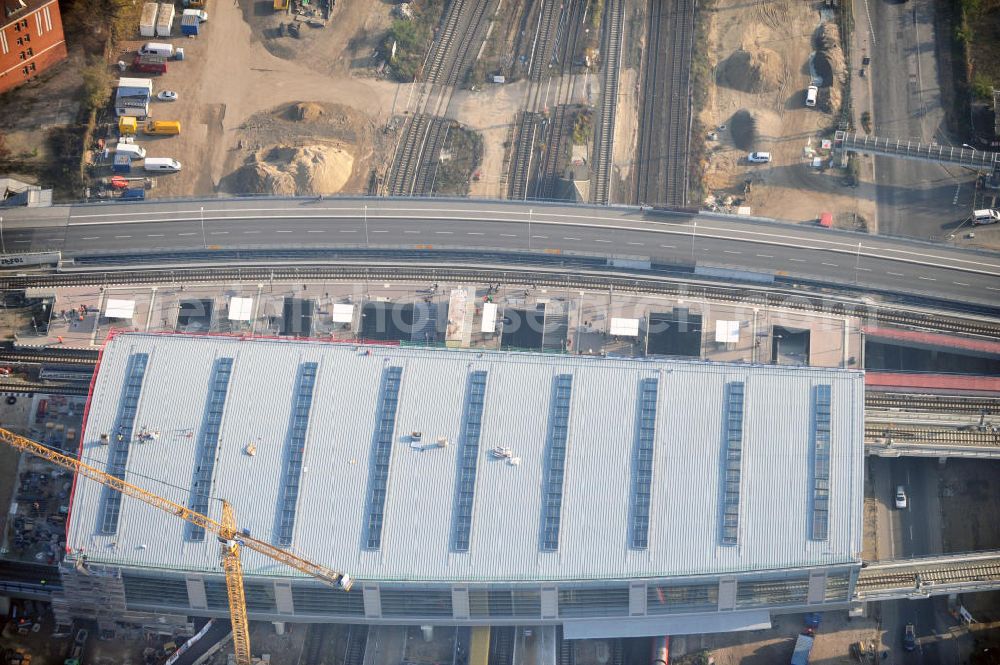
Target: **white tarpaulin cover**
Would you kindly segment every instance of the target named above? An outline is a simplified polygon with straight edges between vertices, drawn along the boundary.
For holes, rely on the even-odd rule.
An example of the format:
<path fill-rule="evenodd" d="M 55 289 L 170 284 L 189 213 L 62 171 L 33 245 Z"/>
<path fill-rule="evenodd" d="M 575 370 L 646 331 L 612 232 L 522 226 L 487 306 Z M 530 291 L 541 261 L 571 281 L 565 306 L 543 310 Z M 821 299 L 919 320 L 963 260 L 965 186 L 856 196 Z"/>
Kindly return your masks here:
<path fill-rule="evenodd" d="M 614 336 L 638 337 L 639 333 L 639 319 L 625 318 L 613 318 L 611 320 L 609 333 Z"/>
<path fill-rule="evenodd" d="M 253 298 L 232 297 L 229 303 L 228 319 L 232 321 L 250 321 L 252 314 Z"/>
<path fill-rule="evenodd" d="M 717 343 L 736 344 L 739 340 L 739 333 L 740 321 L 735 321 L 716 320 L 716 327 L 715 340 Z"/>
<path fill-rule="evenodd" d="M 481 332 L 486 333 L 494 333 L 496 330 L 497 304 L 488 302 L 483 304 L 481 327 Z"/>
<path fill-rule="evenodd" d="M 336 323 L 351 323 L 353 320 L 354 305 L 347 303 L 333 304 L 332 321 Z"/>
<path fill-rule="evenodd" d="M 135 308 L 135 301 L 131 300 L 109 299 L 106 304 L 105 309 L 104 316 L 108 318 L 123 319 L 132 319 Z"/>

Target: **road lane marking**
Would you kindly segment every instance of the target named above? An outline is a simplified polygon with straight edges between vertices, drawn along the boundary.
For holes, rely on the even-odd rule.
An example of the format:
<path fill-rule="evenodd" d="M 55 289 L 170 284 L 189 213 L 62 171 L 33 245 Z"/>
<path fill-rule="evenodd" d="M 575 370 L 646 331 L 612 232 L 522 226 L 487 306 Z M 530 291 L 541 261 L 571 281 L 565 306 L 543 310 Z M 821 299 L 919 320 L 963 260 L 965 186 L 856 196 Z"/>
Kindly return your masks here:
<path fill-rule="evenodd" d="M 421 232 L 418 230 L 403 230 L 404 234 L 418 234 Z"/>
<path fill-rule="evenodd" d="M 295 231 L 291 230 L 275 230 L 275 233 L 292 233 Z"/>
<path fill-rule="evenodd" d="M 886 274 L 894 276 L 902 277 L 905 274 L 895 272 L 887 271 L 887 273 Z"/>
<path fill-rule="evenodd" d="M 643 246 L 644 244 L 645 243 L 635 242 L 629 242 L 626 244 L 634 246 Z"/>
<path fill-rule="evenodd" d="M 988 290 L 995 291 L 1000 291 L 1000 288 L 986 286 L 985 288 Z"/>
<path fill-rule="evenodd" d="M 345 230 L 343 229 L 338 231 L 341 233 L 354 233 L 358 232 L 356 229 L 352 230 Z"/>
<path fill-rule="evenodd" d="M 449 231 L 436 231 L 435 234 L 446 235 L 450 235 L 454 233 L 450 231 Z"/>
<path fill-rule="evenodd" d="M 215 232 L 211 232 L 208 234 L 213 235 L 225 235 L 229 233 L 228 231 L 217 231 Z"/>
<path fill-rule="evenodd" d="M 31 242 L 30 240 L 15 240 L 12 242 L 17 243 L 27 244 Z"/>
<path fill-rule="evenodd" d="M 258 234 L 262 232 L 258 231 L 245 231 L 242 233 L 247 234 Z"/>
<path fill-rule="evenodd" d="M 662 244 L 658 246 L 660 247 L 663 248 L 675 248 L 675 245 Z"/>
<path fill-rule="evenodd" d="M 594 242 L 599 243 L 609 244 L 613 241 L 600 239 L 595 239 Z"/>
<path fill-rule="evenodd" d="M 519 237 L 515 234 L 510 234 L 500 233 L 502 234 L 498 234 L 502 237 Z"/>
<path fill-rule="evenodd" d="M 164 237 L 164 234 L 147 234 L 147 237 Z"/>
<path fill-rule="evenodd" d="M 581 240 L 580 239 L 575 237 L 563 237 L 564 240 L 577 241 Z"/>
<path fill-rule="evenodd" d="M 918 276 L 918 279 L 928 281 L 938 281 L 934 278 L 923 276 Z"/>
<path fill-rule="evenodd" d="M 83 237 L 82 240 L 96 240 L 100 238 L 99 236 L 95 236 L 91 237 Z"/>
<path fill-rule="evenodd" d="M 806 262 L 806 260 L 804 259 L 794 258 L 790 258 L 787 260 L 794 262 Z"/>
<path fill-rule="evenodd" d="M 117 238 L 115 239 L 121 239 L 130 238 L 133 236 L 129 235 L 117 235 L 113 237 Z"/>
<path fill-rule="evenodd" d="M 481 232 L 467 232 L 467 235 L 480 236 L 482 236 L 486 234 L 482 232 Z"/>
<path fill-rule="evenodd" d="M 774 258 L 774 256 L 772 255 L 760 254 L 756 254 L 757 257 L 762 258 Z"/>
<path fill-rule="evenodd" d="M 307 233 L 325 233 L 325 231 L 323 230 L 307 230 Z"/>
<path fill-rule="evenodd" d="M 970 284 L 961 282 L 954 281 L 953 284 L 966 287 L 970 286 Z"/>
<path fill-rule="evenodd" d="M 197 234 L 194 232 L 188 232 L 186 233 L 178 233 L 179 236 L 192 236 Z"/>
<path fill-rule="evenodd" d="M 390 231 L 386 230 L 372 230 L 371 233 L 387 233 Z"/>
<path fill-rule="evenodd" d="M 834 267 L 839 267 L 838 264 L 835 264 L 827 262 L 822 262 L 821 264 L 825 266 Z"/>
<path fill-rule="evenodd" d="M 733 250 L 723 250 L 724 253 L 731 254 L 741 254 L 741 252 Z"/>
<path fill-rule="evenodd" d="M 535 238 L 544 239 L 548 239 L 548 236 L 542 235 L 534 235 L 531 237 Z"/>
<path fill-rule="evenodd" d="M 869 272 L 873 270 L 870 268 L 861 267 L 857 267 L 856 270 L 861 271 Z"/>

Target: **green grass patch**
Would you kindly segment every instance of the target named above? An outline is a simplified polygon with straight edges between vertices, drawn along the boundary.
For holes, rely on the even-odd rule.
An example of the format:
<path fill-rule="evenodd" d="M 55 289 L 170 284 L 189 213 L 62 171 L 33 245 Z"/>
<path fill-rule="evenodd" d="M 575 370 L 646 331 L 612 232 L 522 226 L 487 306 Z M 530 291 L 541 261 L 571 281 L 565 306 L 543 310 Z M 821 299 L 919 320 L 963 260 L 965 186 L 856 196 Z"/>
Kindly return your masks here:
<path fill-rule="evenodd" d="M 419 76 L 428 50 L 433 40 L 435 26 L 439 24 L 445 5 L 445 0 L 417 0 L 411 3 L 413 19 L 399 19 L 393 22 L 382 42 L 382 51 L 390 65 L 393 77 L 402 82 L 412 81 Z"/>

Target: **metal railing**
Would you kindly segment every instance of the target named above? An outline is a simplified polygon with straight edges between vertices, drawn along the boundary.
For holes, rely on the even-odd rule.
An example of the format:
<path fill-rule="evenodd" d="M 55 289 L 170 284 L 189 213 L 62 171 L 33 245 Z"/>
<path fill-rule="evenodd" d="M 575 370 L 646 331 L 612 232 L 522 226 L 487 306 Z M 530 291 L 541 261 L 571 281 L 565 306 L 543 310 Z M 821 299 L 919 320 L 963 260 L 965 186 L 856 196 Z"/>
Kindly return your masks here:
<path fill-rule="evenodd" d="M 913 140 L 883 138 L 838 130 L 835 135 L 834 149 L 928 161 L 955 164 L 981 170 L 991 170 L 1000 166 L 1000 153 L 986 152 L 969 147 L 956 147 Z"/>

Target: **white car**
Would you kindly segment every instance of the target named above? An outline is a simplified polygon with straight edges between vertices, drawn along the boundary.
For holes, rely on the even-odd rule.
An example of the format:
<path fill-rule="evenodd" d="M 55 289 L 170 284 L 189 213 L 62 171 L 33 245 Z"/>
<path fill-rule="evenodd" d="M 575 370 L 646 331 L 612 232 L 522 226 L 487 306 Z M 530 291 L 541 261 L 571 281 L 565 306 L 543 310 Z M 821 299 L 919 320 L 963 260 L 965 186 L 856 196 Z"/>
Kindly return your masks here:
<path fill-rule="evenodd" d="M 771 160 L 771 154 L 768 152 L 754 152 L 749 154 L 747 158 L 748 162 L 753 163 L 769 163 Z"/>
<path fill-rule="evenodd" d="M 178 100 L 178 95 L 175 91 L 165 90 L 157 94 L 157 99 L 161 101 L 166 101 L 170 102 Z"/>
<path fill-rule="evenodd" d="M 897 486 L 895 496 L 895 507 L 898 509 L 906 509 L 907 507 L 908 501 L 904 486 L 900 485 L 901 486 Z"/>

